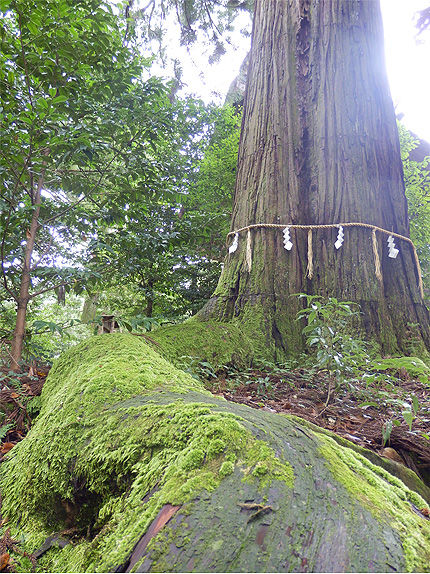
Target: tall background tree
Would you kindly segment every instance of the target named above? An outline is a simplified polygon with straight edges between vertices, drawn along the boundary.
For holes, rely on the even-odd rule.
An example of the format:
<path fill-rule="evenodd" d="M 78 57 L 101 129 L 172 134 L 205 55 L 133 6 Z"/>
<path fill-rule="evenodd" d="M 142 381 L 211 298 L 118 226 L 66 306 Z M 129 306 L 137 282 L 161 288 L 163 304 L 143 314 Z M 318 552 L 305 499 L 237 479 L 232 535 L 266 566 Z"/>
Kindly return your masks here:
<path fill-rule="evenodd" d="M 155 197 L 168 187 L 169 179 L 160 164 L 157 149 L 172 131 L 173 116 L 166 87 L 158 79 L 143 80 L 146 63 L 129 37 L 127 46 L 124 41 L 125 26 L 109 7 L 96 1 L 60 2 L 42 0 L 35 5 L 24 0 L 2 3 L 0 93 L 2 109 L 0 171 L 2 183 L 0 229 L 2 284 L 3 294 L 16 303 L 17 313 L 10 354 L 13 366 L 17 369 L 22 353 L 28 307 L 34 298 L 58 287 L 76 285 L 82 290 L 82 280 L 89 281 L 88 273 L 84 275 L 85 247 L 89 239 L 96 236 L 99 225 L 119 212 L 124 216 L 125 208 L 134 200 Z"/>
<path fill-rule="evenodd" d="M 252 44 L 245 102 L 231 230 L 262 223 L 316 225 L 358 222 L 372 225 L 409 237 L 409 224 L 397 128 L 384 65 L 382 21 L 378 3 L 354 1 L 257 1 L 255 5 Z M 282 356 L 300 349 L 300 327 L 295 320 L 299 303 L 290 295 L 300 292 L 334 296 L 359 303 L 362 310 L 361 328 L 367 336 L 379 341 L 385 351 L 409 351 L 412 338 L 416 337 L 428 346 L 430 342 L 429 316 L 418 287 L 418 274 L 410 244 L 402 240 L 397 241 L 400 252 L 396 260 L 386 257 L 386 235 L 376 234 L 383 277 L 376 277 L 371 228 L 346 228 L 344 245 L 337 251 L 334 247 L 338 229 L 320 229 L 313 232 L 313 275 L 308 274 L 309 249 L 306 230 L 291 231 L 293 247 L 290 253 L 283 249 L 283 234 L 278 230 L 260 228 L 251 232 L 252 270 L 247 263 L 246 234 L 241 233 L 238 251 L 229 255 L 215 293 L 203 311 L 202 317 L 238 321 L 251 333 L 265 332 L 266 343 Z"/>

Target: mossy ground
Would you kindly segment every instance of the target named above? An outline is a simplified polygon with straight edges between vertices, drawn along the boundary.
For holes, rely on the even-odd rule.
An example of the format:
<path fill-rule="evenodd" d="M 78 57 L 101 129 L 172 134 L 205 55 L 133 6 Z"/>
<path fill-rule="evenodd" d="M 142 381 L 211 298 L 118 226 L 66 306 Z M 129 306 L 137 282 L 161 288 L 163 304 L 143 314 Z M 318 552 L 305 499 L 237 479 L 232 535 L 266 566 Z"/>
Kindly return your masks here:
<path fill-rule="evenodd" d="M 352 570 L 362 570 L 367 563 L 366 552 L 372 547 L 372 571 L 382 571 L 388 560 L 398 569 L 425 570 L 428 556 L 429 523 L 415 513 L 410 504 L 420 507 L 426 503 L 399 481 L 370 462 L 365 463 L 347 445 L 331 444 L 328 433 L 317 433 L 301 421 L 232 404 L 209 394 L 197 380 L 172 366 L 141 339 L 128 335 L 103 335 L 83 343 L 62 356 L 52 370 L 43 392 L 41 412 L 27 438 L 16 446 L 1 467 L 2 513 L 22 547 L 30 553 L 40 547 L 48 536 L 69 527 L 75 528 L 73 541 L 63 549 L 51 548 L 39 559 L 38 570 L 56 572 L 111 571 L 125 566 L 133 549 L 166 503 L 182 508 L 148 547 L 150 570 L 249 571 L 250 567 L 262 571 L 296 570 L 306 561 L 309 571 L 327 571 L 344 563 Z M 248 516 L 241 503 L 270 507 L 269 516 Z M 15 556 L 19 571 L 28 571 L 29 564 Z M 257 543 L 265 526 L 271 531 L 262 544 Z M 345 533 L 341 546 L 336 542 L 336 528 Z M 407 535 L 418 542 L 408 543 Z"/>

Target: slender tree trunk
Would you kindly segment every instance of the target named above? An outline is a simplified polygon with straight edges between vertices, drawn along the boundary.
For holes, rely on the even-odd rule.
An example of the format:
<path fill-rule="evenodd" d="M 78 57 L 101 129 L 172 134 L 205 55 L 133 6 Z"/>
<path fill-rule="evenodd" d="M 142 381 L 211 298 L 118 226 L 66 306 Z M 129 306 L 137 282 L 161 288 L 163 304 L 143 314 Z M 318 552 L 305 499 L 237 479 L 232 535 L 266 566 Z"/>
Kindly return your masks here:
<path fill-rule="evenodd" d="M 31 266 L 32 256 L 39 226 L 39 217 L 41 201 L 41 192 L 44 181 L 45 166 L 43 166 L 38 182 L 33 199 L 33 204 L 34 208 L 32 215 L 30 226 L 26 233 L 26 241 L 20 286 L 19 296 L 17 302 L 17 313 L 16 322 L 13 334 L 11 348 L 11 370 L 19 371 L 19 363 L 22 357 L 22 353 L 25 334 L 27 307 L 31 297 L 30 293 L 31 279 Z"/>
<path fill-rule="evenodd" d="M 409 237 L 408 217 L 396 121 L 385 71 L 382 22 L 378 3 L 356 0 L 256 0 L 252 44 L 244 111 L 231 230 L 257 223 L 298 224 L 334 224 L 342 222 L 363 222 Z M 430 341 L 429 315 L 417 286 L 417 273 L 411 248 L 405 241 L 395 241 L 400 252 L 396 259 L 387 258 L 387 235 L 377 234 L 382 270 L 382 281 L 376 277 L 370 229 L 345 228 L 345 242 L 338 251 L 334 247 L 338 229 L 313 231 L 313 278 L 307 278 L 306 270 L 308 261 L 307 230 L 291 231 L 293 248 L 290 252 L 284 250 L 282 230 L 252 230 L 252 267 L 250 272 L 246 260 L 246 233 L 240 233 L 238 250 L 228 256 L 215 294 L 202 311 L 202 316 L 226 320 L 236 318 L 252 332 L 262 330 L 279 355 L 293 352 L 301 347 L 300 326 L 294 319 L 300 302 L 290 294 L 303 292 L 359 302 L 363 314 L 361 327 L 368 337 L 377 338 L 385 351 L 409 351 L 412 334 L 428 346 Z"/>
<path fill-rule="evenodd" d="M 147 292 L 146 301 L 146 308 L 145 313 L 147 317 L 152 317 L 153 313 L 154 294 L 154 290 L 153 290 L 155 282 L 153 278 L 149 279 L 146 285 Z"/>

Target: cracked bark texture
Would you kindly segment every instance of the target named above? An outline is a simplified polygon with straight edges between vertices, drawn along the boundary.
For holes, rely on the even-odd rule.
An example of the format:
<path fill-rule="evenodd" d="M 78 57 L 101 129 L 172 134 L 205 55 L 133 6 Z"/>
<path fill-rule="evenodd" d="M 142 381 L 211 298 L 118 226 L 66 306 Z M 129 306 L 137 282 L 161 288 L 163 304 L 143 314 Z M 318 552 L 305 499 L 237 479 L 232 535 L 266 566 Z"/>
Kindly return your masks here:
<path fill-rule="evenodd" d="M 258 223 L 322 224 L 344 222 L 369 223 L 410 237 L 396 120 L 385 70 L 382 21 L 378 2 L 350 0 L 256 0 L 252 44 L 241 137 L 231 230 Z M 376 278 L 370 229 L 345 229 L 345 242 L 339 251 L 334 248 L 337 229 L 313 231 L 313 279 L 306 278 L 307 254 L 307 231 L 292 231 L 293 251 L 285 252 L 281 230 L 258 230 L 252 232 L 253 267 L 249 273 L 246 263 L 246 232 L 240 235 L 238 251 L 228 256 L 216 291 L 201 313 L 202 318 L 236 319 L 252 331 L 263 330 L 278 357 L 296 351 L 301 346 L 300 325 L 294 321 L 300 303 L 291 294 L 303 292 L 359 302 L 362 311 L 361 328 L 366 336 L 378 340 L 385 352 L 411 352 L 411 342 L 424 342 L 428 349 L 430 340 L 429 315 L 417 287 L 417 273 L 410 245 L 396 240 L 400 252 L 396 260 L 387 258 L 386 236 L 377 235 L 383 275 L 382 283 Z"/>

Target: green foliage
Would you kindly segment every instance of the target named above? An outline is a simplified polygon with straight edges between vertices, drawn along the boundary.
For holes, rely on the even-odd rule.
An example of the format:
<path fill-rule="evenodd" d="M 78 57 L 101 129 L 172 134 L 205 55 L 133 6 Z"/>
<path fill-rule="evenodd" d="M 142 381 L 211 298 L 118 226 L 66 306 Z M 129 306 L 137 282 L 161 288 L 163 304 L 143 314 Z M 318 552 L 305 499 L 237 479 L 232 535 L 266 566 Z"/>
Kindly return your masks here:
<path fill-rule="evenodd" d="M 0 204 L 0 237 L 3 280 L 0 295 L 1 300 L 18 301 L 21 284 L 27 284 L 23 269 L 29 270 L 31 285 L 27 300 L 61 285 L 68 291 L 81 292 L 90 282 L 101 278 L 100 269 L 88 265 L 84 250 L 106 218 L 124 217 L 128 205 L 137 198 L 152 198 L 169 190 L 169 179 L 161 167 L 157 151 L 173 131 L 173 115 L 166 87 L 158 79 L 143 80 L 148 63 L 143 60 L 133 42 L 124 43 L 124 24 L 107 5 L 96 1 L 42 0 L 35 5 L 27 0 L 17 0 L 3 5 L 3 17 L 0 33 L 0 178 L 2 185 Z M 23 266 L 24 253 L 30 260 Z"/>
<path fill-rule="evenodd" d="M 359 311 L 352 308 L 358 306 L 352 302 L 341 302 L 331 296 L 325 301 L 321 296 L 309 295 L 301 293 L 298 297 L 306 300 L 306 307 L 297 313 L 297 320 L 306 320 L 307 324 L 302 331 L 309 349 L 315 350 L 316 355 L 312 357 L 312 364 L 317 369 L 326 369 L 335 376 L 339 385 L 345 378 L 354 376 L 363 365 L 370 361 L 365 342 L 353 336 L 353 319 L 358 315 Z"/>
<path fill-rule="evenodd" d="M 205 0 L 151 0 L 143 7 L 139 6 L 135 11 L 130 10 L 134 3 L 129 3 L 126 12 L 130 29 L 138 28 L 142 30 L 144 43 L 156 43 L 163 61 L 170 55 L 166 47 L 165 36 L 172 35 L 172 24 L 179 26 L 180 44 L 190 46 L 199 40 L 200 45 L 205 43 L 211 51 L 208 59 L 210 64 L 216 61 L 226 52 L 226 44 L 231 44 L 235 41 L 232 33 L 234 29 L 234 22 L 238 14 L 245 11 L 251 14 L 253 6 L 253 0 L 220 0 L 216 2 L 209 3 Z M 175 58 L 171 58 L 175 64 L 175 74 L 180 85 L 181 64 Z M 249 30 L 242 28 L 241 33 L 245 36 L 249 36 Z"/>
<path fill-rule="evenodd" d="M 409 428 L 409 432 L 411 433 L 414 420 L 418 417 L 420 406 L 417 396 L 412 394 L 411 398 L 411 402 L 401 402 L 399 406 L 403 407 L 401 411 L 402 418 Z M 382 426 L 382 432 L 383 446 L 390 441 L 391 434 L 394 426 L 401 426 L 401 421 L 396 418 L 392 418 L 384 423 Z M 421 433 L 425 438 L 429 439 L 430 437 L 425 433 Z M 391 401 L 394 402 L 399 402 L 401 401 Z"/>
<path fill-rule="evenodd" d="M 378 360 L 372 363 L 372 370 L 383 371 L 393 371 L 395 374 L 404 371 L 413 378 L 418 378 L 421 382 L 429 384 L 430 368 L 420 359 L 416 357 L 391 357 Z"/>
<path fill-rule="evenodd" d="M 426 157 L 420 162 L 412 160 L 410 155 L 413 150 L 418 147 L 419 142 L 412 135 L 402 124 L 398 123 L 402 159 L 404 172 L 404 176 L 408 206 L 411 237 L 417 249 L 423 273 L 423 280 L 426 287 L 430 288 L 430 157 Z"/>
<path fill-rule="evenodd" d="M 421 360 L 414 357 L 384 358 L 372 358 L 367 343 L 353 335 L 353 322 L 359 311 L 353 310 L 354 303 L 338 301 L 335 297 L 324 300 L 318 296 L 299 294 L 300 298 L 306 299 L 307 306 L 298 313 L 298 320 L 306 319 L 307 323 L 303 330 L 307 345 L 314 352 L 307 361 L 311 368 L 320 370 L 325 369 L 336 379 L 338 386 L 346 381 L 350 384 L 359 378 L 366 382 L 365 400 L 361 403 L 362 407 L 371 406 L 378 407 L 379 402 L 392 407 L 408 426 L 411 431 L 414 420 L 419 416 L 420 406 L 417 396 L 413 394 L 399 398 L 384 388 L 391 387 L 393 391 L 399 381 L 396 376 L 405 373 L 425 383 L 429 384 L 429 369 Z M 389 441 L 393 427 L 402 423 L 394 416 L 382 425 L 383 444 Z"/>
<path fill-rule="evenodd" d="M 233 194 L 235 185 L 239 139 L 240 135 L 241 115 L 233 106 L 226 106 L 220 110 L 214 122 L 213 131 L 209 144 L 199 165 L 199 170 L 196 185 L 192 195 L 190 208 L 199 209 L 201 213 L 201 217 L 207 214 L 200 224 L 202 230 L 212 230 L 212 242 L 216 231 L 220 236 L 213 247 L 212 255 L 216 257 L 216 250 L 224 246 L 225 239 L 230 221 Z M 219 244 L 219 238 L 223 241 L 222 245 Z"/>
<path fill-rule="evenodd" d="M 33 301 L 29 312 L 25 345 L 24 357 L 27 362 L 35 359 L 49 363 L 67 349 L 75 345 L 81 340 L 90 336 L 92 332 L 92 326 L 82 323 L 79 317 L 83 302 L 82 297 L 69 293 L 65 305 L 60 305 L 52 295 L 43 297 L 38 301 Z"/>
<path fill-rule="evenodd" d="M 12 429 L 15 426 L 12 424 L 7 424 L 0 426 L 0 440 L 3 440 L 6 435 L 7 435 L 8 431 Z M 0 415 L 1 417 L 1 412 Z"/>
<path fill-rule="evenodd" d="M 203 361 L 196 357 L 191 356 L 187 355 L 184 355 L 179 358 L 178 364 L 184 371 L 188 373 L 193 377 L 204 382 L 212 379 L 216 378 L 216 370 L 214 366 L 208 361 Z"/>
<path fill-rule="evenodd" d="M 219 276 L 224 252 L 225 236 L 228 230 L 235 179 L 240 118 L 232 107 L 207 108 L 200 103 L 190 99 L 185 102 L 175 102 L 174 109 L 178 128 L 175 138 L 164 142 L 161 151 L 163 164 L 168 167 L 171 193 L 149 204 L 145 201 L 134 201 L 127 211 L 99 226 L 96 237 L 89 245 L 92 265 L 105 270 L 97 287 L 101 293 L 97 303 L 98 309 L 107 308 L 116 314 L 132 316 L 144 312 L 146 316 L 164 316 L 173 319 L 195 313 L 213 293 Z"/>

